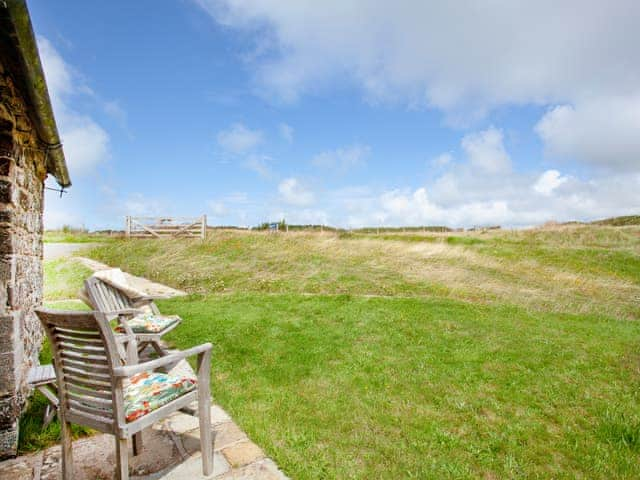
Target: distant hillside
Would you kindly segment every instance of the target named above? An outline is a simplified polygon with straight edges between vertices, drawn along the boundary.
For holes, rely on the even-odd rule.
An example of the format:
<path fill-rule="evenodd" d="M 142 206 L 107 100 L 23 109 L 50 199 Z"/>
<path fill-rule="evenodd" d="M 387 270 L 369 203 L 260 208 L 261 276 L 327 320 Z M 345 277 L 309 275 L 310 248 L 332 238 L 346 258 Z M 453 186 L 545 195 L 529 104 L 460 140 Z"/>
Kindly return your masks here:
<path fill-rule="evenodd" d="M 620 226 L 636 225 L 640 225 L 640 215 L 630 215 L 628 216 L 622 216 L 609 218 L 595 221 L 590 223 L 597 225 Z"/>

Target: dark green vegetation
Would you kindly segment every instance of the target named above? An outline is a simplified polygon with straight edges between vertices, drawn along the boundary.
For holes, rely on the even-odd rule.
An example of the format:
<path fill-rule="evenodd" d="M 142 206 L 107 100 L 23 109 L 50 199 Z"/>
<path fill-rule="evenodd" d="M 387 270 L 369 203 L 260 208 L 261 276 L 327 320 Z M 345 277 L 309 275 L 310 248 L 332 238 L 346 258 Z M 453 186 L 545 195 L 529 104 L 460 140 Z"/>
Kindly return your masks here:
<path fill-rule="evenodd" d="M 593 222 L 593 224 L 599 225 L 618 226 L 640 225 L 640 215 L 632 215 L 628 216 L 613 217 Z"/>
<path fill-rule="evenodd" d="M 640 472 L 640 410 L 638 360 L 640 333 L 640 228 L 578 226 L 524 231 L 361 234 L 277 234 L 215 231 L 206 241 L 117 241 L 91 250 L 90 256 L 133 273 L 188 290 L 193 296 L 161 302 L 162 311 L 182 315 L 184 323 L 167 337 L 179 349 L 207 341 L 215 343 L 212 383 L 215 398 L 292 478 L 639 478 Z M 79 283 L 74 269 L 57 268 L 57 274 L 72 291 Z"/>
<path fill-rule="evenodd" d="M 19 433 L 19 451 L 21 454 L 44 449 L 56 444 L 60 438 L 60 424 L 56 417 L 44 430 L 43 428 L 43 418 L 47 402 L 43 395 L 36 391 L 29 401 L 28 408 L 23 414 L 20 420 Z M 77 425 L 72 425 L 72 431 L 74 438 L 78 438 L 89 435 L 93 432 L 91 429 Z"/>

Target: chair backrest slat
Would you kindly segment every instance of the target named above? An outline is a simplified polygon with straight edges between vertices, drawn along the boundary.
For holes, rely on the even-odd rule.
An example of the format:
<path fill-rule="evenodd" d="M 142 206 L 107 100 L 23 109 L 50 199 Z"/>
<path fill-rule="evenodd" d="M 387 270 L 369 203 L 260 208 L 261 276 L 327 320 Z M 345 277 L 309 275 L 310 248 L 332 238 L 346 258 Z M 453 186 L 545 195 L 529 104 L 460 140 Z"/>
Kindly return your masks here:
<path fill-rule="evenodd" d="M 125 309 L 126 308 L 130 308 L 132 303 L 121 291 L 109 285 L 105 284 L 105 286 L 109 291 L 110 289 L 116 298 L 117 305 L 118 304 L 119 304 L 121 308 Z"/>
<path fill-rule="evenodd" d="M 85 290 L 91 302 L 98 311 L 105 312 L 111 312 L 119 310 L 133 308 L 133 302 L 118 289 L 110 285 L 95 277 L 91 277 L 85 281 Z"/>
<path fill-rule="evenodd" d="M 94 397 L 101 398 L 107 400 L 111 400 L 112 396 L 110 392 L 101 391 L 99 390 L 91 389 L 77 385 L 72 385 L 74 386 L 69 386 L 68 390 L 71 395 L 72 392 L 80 394 L 93 393 Z"/>
<path fill-rule="evenodd" d="M 98 312 L 65 312 L 42 309 L 36 311 L 51 344 L 59 390 L 60 406 L 64 412 L 78 419 L 86 419 L 89 424 L 104 431 L 112 431 L 116 428 L 117 420 L 125 413 L 120 411 L 123 407 L 116 407 L 115 384 L 113 378 L 113 368 L 121 364 L 114 335 L 106 318 Z"/>
<path fill-rule="evenodd" d="M 75 366 L 66 366 L 66 365 L 62 368 L 65 375 L 73 376 L 77 378 L 82 381 L 97 383 L 99 382 L 110 383 L 111 379 L 109 373 L 98 373 L 90 372 L 88 368 L 78 368 Z"/>
<path fill-rule="evenodd" d="M 100 364 L 92 363 L 91 365 L 87 365 L 87 363 L 81 360 L 80 361 L 67 357 L 65 362 L 69 368 L 77 368 L 92 374 L 108 374 L 110 370 L 108 365 L 104 364 Z"/>

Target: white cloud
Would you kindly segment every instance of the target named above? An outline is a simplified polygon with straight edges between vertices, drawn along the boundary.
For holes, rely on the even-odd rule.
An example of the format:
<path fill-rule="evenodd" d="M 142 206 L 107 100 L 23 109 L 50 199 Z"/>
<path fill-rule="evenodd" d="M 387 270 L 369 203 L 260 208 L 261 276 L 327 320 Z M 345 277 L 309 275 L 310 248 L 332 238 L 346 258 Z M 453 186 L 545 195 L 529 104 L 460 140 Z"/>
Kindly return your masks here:
<path fill-rule="evenodd" d="M 369 186 L 357 186 L 312 194 L 306 191 L 295 178 L 286 179 L 279 187 L 281 200 L 291 207 L 279 209 L 285 211 L 287 220 L 311 218 L 308 207 L 311 202 L 321 205 L 325 221 L 334 225 L 355 227 L 364 226 L 444 225 L 459 227 L 496 225 L 520 227 L 541 224 L 549 220 L 565 221 L 572 220 L 586 221 L 616 215 L 631 214 L 640 210 L 640 174 L 624 172 L 584 180 L 563 174 L 554 169 L 536 173 L 519 173 L 510 169 L 510 156 L 502 141 L 502 135 L 497 128 L 468 134 L 461 139 L 461 147 L 465 155 L 458 162 L 445 164 L 446 170 L 433 181 L 415 188 L 373 188 Z M 300 202 L 299 196 L 310 195 Z"/>
<path fill-rule="evenodd" d="M 549 110 L 537 124 L 536 129 L 549 152 L 560 157 L 582 160 L 592 165 L 623 170 L 640 169 L 640 94 L 632 96 L 600 98 L 582 101 L 574 105 L 559 105 Z"/>
<path fill-rule="evenodd" d="M 523 173 L 511 168 L 511 155 L 504 144 L 502 132 L 496 127 L 467 134 L 460 139 L 460 154 L 456 154 L 456 160 L 447 159 L 435 179 L 414 186 L 354 185 L 333 190 L 328 190 L 314 186 L 313 190 L 296 176 L 287 177 L 279 183 L 275 192 L 249 201 L 245 194 L 238 196 L 243 205 L 235 205 L 228 196 L 215 199 L 222 205 L 210 204 L 211 208 L 224 216 L 225 222 L 257 224 L 263 221 L 285 218 L 290 223 L 310 223 L 349 227 L 371 226 L 442 225 L 461 227 L 499 225 L 510 227 L 538 225 L 550 220 L 563 221 L 574 220 L 585 221 L 612 216 L 637 213 L 640 209 L 640 172 L 611 172 L 607 175 L 582 178 L 564 173 L 557 167 L 540 171 L 533 170 Z"/>
<path fill-rule="evenodd" d="M 568 178 L 561 176 L 560 172 L 556 170 L 547 170 L 541 175 L 533 186 L 533 189 L 540 194 L 548 196 L 552 194 L 554 190 L 563 184 L 567 182 Z"/>
<path fill-rule="evenodd" d="M 534 174 L 522 174 L 511 172 L 498 176 L 478 176 L 468 160 L 457 164 L 435 181 L 413 188 L 375 188 L 368 186 L 355 186 L 332 190 L 311 191 L 296 177 L 286 178 L 278 185 L 276 195 L 249 200 L 244 194 L 239 196 L 239 203 L 232 201 L 233 195 L 224 196 L 209 204 L 212 212 L 229 224 L 253 224 L 285 218 L 291 224 L 321 224 L 346 227 L 374 226 L 441 225 L 460 227 L 499 225 L 506 227 L 518 227 L 536 225 L 552 220 L 562 221 L 575 220 L 586 221 L 616 215 L 632 214 L 640 209 L 640 175 L 621 174 L 605 176 L 590 180 L 583 180 L 551 171 Z M 455 187 L 447 190 L 440 180 L 444 177 L 448 178 L 447 185 Z"/>
<path fill-rule="evenodd" d="M 250 202 L 247 193 L 243 192 L 234 192 L 223 196 L 215 200 L 210 201 L 208 205 L 214 217 L 226 217 L 232 215 L 236 215 L 244 219 L 245 213 L 244 209 L 238 207 L 246 207 Z"/>
<path fill-rule="evenodd" d="M 127 215 L 138 216 L 156 216 L 167 213 L 167 211 L 161 203 L 155 199 L 151 199 L 140 193 L 133 193 L 126 196 L 122 202 L 121 207 L 126 213 Z"/>
<path fill-rule="evenodd" d="M 227 207 L 223 202 L 219 201 L 213 201 L 209 203 L 210 210 L 211 210 L 214 216 L 219 217 L 223 217 L 229 214 L 229 211 Z"/>
<path fill-rule="evenodd" d="M 125 110 L 118 101 L 112 100 L 108 101 L 103 101 L 102 104 L 103 109 L 106 114 L 117 123 L 119 127 L 125 131 L 130 139 L 134 139 L 134 135 L 130 131 L 128 124 L 127 112 Z"/>
<path fill-rule="evenodd" d="M 278 186 L 278 191 L 282 200 L 287 204 L 295 206 L 303 207 L 311 205 L 315 199 L 313 192 L 310 191 L 301 184 L 298 179 L 292 177 L 282 180 Z"/>
<path fill-rule="evenodd" d="M 285 123 L 281 123 L 278 128 L 281 137 L 288 143 L 293 143 L 294 137 L 294 131 L 293 127 Z"/>
<path fill-rule="evenodd" d="M 106 160 L 109 156 L 109 137 L 105 130 L 93 121 L 90 117 L 75 115 L 72 117 L 66 118 L 62 135 L 63 139 L 65 156 L 70 166 L 71 172 L 84 173 L 92 171 L 94 167 Z"/>
<path fill-rule="evenodd" d="M 490 200 L 479 202 L 470 202 L 454 207 L 443 207 L 435 203 L 428 194 L 426 188 L 422 187 L 412 192 L 406 192 L 398 190 L 389 191 L 382 194 L 379 199 L 379 207 L 381 211 L 374 213 L 373 217 L 383 218 L 385 223 L 391 225 L 423 225 L 427 224 L 436 225 L 475 225 L 504 224 L 511 220 L 509 207 L 507 202 L 503 200 Z"/>
<path fill-rule="evenodd" d="M 49 94 L 55 110 L 58 110 L 64 104 L 63 97 L 76 92 L 77 88 L 76 84 L 77 80 L 72 72 L 71 68 L 63 59 L 49 40 L 42 36 L 38 36 L 37 41 L 42 64 L 47 83 Z"/>
<path fill-rule="evenodd" d="M 443 167 L 448 165 L 452 163 L 453 161 L 453 157 L 451 153 L 445 152 L 433 158 L 430 162 L 431 165 L 437 167 Z"/>
<path fill-rule="evenodd" d="M 473 185 L 473 198 L 453 203 L 444 202 L 430 186 L 413 189 L 396 189 L 383 191 L 368 199 L 364 209 L 353 213 L 348 210 L 344 199 L 329 212 L 336 223 L 353 227 L 382 225 L 391 226 L 424 225 L 445 225 L 453 227 L 500 225 L 507 227 L 516 227 L 538 225 L 550 220 L 564 221 L 573 220 L 585 221 L 617 215 L 631 214 L 640 210 L 640 176 L 621 175 L 583 182 L 572 178 L 562 182 L 562 188 L 551 189 L 542 202 L 536 193 L 527 194 L 526 186 L 532 180 L 527 177 L 512 174 L 503 180 L 514 185 L 497 192 L 480 184 Z"/>
<path fill-rule="evenodd" d="M 471 103 L 483 107 L 505 103 L 545 102 L 587 94 L 635 89 L 640 79 L 640 65 L 637 61 L 635 45 L 640 42 L 637 20 L 640 15 L 640 3 L 630 0 L 603 3 L 597 0 L 576 0 L 560 3 L 549 0 L 537 2 L 499 2 L 470 4 L 463 7 L 447 1 L 405 1 L 400 3 L 330 0 L 319 3 L 309 0 L 290 1 L 274 0 L 249 1 L 226 0 L 196 0 L 213 18 L 227 26 L 257 33 L 256 48 L 250 59 L 254 64 L 257 82 L 284 98 L 294 98 L 338 76 L 350 78 L 376 98 L 400 98 L 411 103 L 416 101 L 447 109 Z"/>
<path fill-rule="evenodd" d="M 545 116 L 538 129 L 550 152 L 596 165 L 614 165 L 618 168 L 638 168 L 640 155 L 638 120 L 640 109 L 640 67 L 636 45 L 640 44 L 640 2 L 629 0 L 610 2 L 587 0 L 520 2 L 474 2 L 461 7 L 456 2 L 409 0 L 401 2 L 374 2 L 367 0 L 283 1 L 193 0 L 218 22 L 228 27 L 251 33 L 255 41 L 254 51 L 245 55 L 258 93 L 271 100 L 294 101 L 304 94 L 320 92 L 345 83 L 358 86 L 371 102 L 398 102 L 407 106 L 436 108 L 444 112 L 450 122 L 467 124 L 502 105 L 560 105 Z"/>
<path fill-rule="evenodd" d="M 317 167 L 335 170 L 345 172 L 350 169 L 364 165 L 365 159 L 370 152 L 370 146 L 355 144 L 354 145 L 323 152 L 317 155 L 312 158 L 312 164 Z"/>
<path fill-rule="evenodd" d="M 65 225 L 76 227 L 82 227 L 89 217 L 94 221 L 97 217 L 96 212 L 92 212 L 86 201 L 97 190 L 93 181 L 96 168 L 110 158 L 110 137 L 106 130 L 91 116 L 81 112 L 76 106 L 89 101 L 101 107 L 101 102 L 86 84 L 81 74 L 68 64 L 48 39 L 38 36 L 37 40 L 39 51 L 56 120 L 63 146 L 67 163 L 74 186 L 69 192 L 61 197 L 50 191 L 46 191 L 44 223 L 46 229 L 60 228 Z M 109 201 L 110 214 L 112 217 L 115 207 Z M 47 185 L 56 188 L 52 182 L 48 180 Z M 84 176 L 81 180 L 75 182 L 77 176 Z"/>
<path fill-rule="evenodd" d="M 263 142 L 263 133 L 259 130 L 252 130 L 240 123 L 235 123 L 225 130 L 220 131 L 217 136 L 218 144 L 227 152 L 238 155 L 247 153 L 253 150 Z"/>
<path fill-rule="evenodd" d="M 69 191 L 61 197 L 56 191 L 45 190 L 45 213 L 43 218 L 44 224 L 44 228 L 48 230 L 55 229 L 60 229 L 65 226 L 69 226 L 77 228 L 83 227 L 84 223 L 83 217 L 81 213 L 77 211 L 77 203 L 73 201 L 73 191 Z M 49 183 L 50 188 L 59 188 L 57 184 Z"/>
<path fill-rule="evenodd" d="M 245 204 L 249 202 L 249 197 L 247 193 L 245 192 L 234 192 L 225 196 L 224 199 L 227 202 L 235 204 Z"/>
<path fill-rule="evenodd" d="M 312 225 L 329 225 L 328 215 L 326 211 L 319 209 L 302 209 L 283 216 L 289 224 Z"/>
<path fill-rule="evenodd" d="M 64 149 L 65 155 L 72 180 L 76 174 L 82 175 L 93 172 L 98 165 L 106 161 L 109 157 L 109 135 L 93 118 L 78 112 L 71 106 L 73 97 L 77 95 L 88 95 L 93 96 L 91 89 L 85 85 L 80 77 L 46 38 L 39 36 L 37 40 L 41 59 L 56 119 Z"/>
<path fill-rule="evenodd" d="M 132 193 L 122 192 L 117 188 L 89 181 L 85 181 L 73 186 L 70 190 L 61 197 L 56 192 L 46 191 L 44 223 L 45 229 L 56 229 L 66 225 L 77 227 L 86 226 L 93 229 L 103 229 L 108 228 L 123 229 L 125 215 L 144 216 L 175 215 L 173 205 L 167 203 L 167 198 L 152 198 L 142 193 L 136 192 Z M 55 186 L 48 180 L 48 186 Z"/>
<path fill-rule="evenodd" d="M 244 164 L 246 168 L 256 173 L 262 177 L 267 179 L 272 177 L 273 175 L 270 165 L 271 158 L 269 156 L 256 154 L 250 154 L 247 158 Z"/>
<path fill-rule="evenodd" d="M 488 129 L 477 133 L 467 134 L 462 140 L 461 145 L 469 159 L 471 165 L 489 173 L 498 173 L 510 170 L 511 166 L 510 158 L 504 147 L 502 132 L 494 127 Z"/>

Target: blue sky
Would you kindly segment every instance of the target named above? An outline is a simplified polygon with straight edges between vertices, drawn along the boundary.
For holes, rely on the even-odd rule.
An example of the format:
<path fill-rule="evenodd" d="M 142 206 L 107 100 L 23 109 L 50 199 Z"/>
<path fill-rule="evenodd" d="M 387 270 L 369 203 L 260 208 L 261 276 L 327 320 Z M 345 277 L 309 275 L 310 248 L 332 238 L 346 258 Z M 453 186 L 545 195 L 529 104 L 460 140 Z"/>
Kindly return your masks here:
<path fill-rule="evenodd" d="M 585 220 L 640 211 L 640 75 L 639 34 L 640 8 L 637 2 L 572 2 L 486 3 L 402 1 L 397 3 L 358 1 L 212 0 L 91 2 L 30 0 L 29 5 L 73 183 L 62 199 L 48 193 L 44 223 L 51 228 L 67 224 L 92 228 L 122 228 L 124 215 L 208 215 L 210 224 L 252 225 L 283 218 L 292 223 L 322 223 L 340 226 L 387 225 L 485 225 L 528 226 L 551 220 Z"/>

